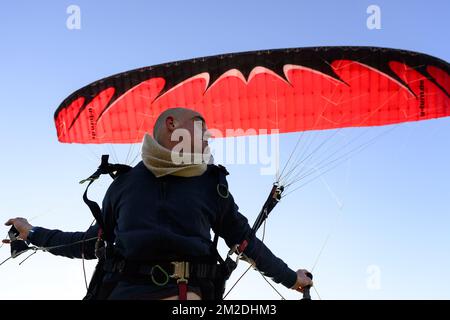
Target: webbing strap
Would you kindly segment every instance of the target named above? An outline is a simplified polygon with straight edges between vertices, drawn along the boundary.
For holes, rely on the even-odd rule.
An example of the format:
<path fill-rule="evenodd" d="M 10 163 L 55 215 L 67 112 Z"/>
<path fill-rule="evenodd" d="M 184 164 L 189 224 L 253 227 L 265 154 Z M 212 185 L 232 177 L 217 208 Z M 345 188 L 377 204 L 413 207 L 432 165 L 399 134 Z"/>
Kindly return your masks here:
<path fill-rule="evenodd" d="M 220 264 L 223 264 L 224 262 L 223 258 L 220 255 L 217 249 L 219 235 L 224 217 L 225 213 L 225 209 L 227 202 L 229 194 L 227 181 L 225 177 L 229 174 L 225 167 L 219 165 L 217 169 L 217 176 L 218 174 L 217 181 L 218 181 L 217 188 L 218 196 L 217 194 L 218 200 L 218 215 L 216 220 L 215 229 L 215 233 L 213 241 L 213 250 L 216 257 Z"/>
<path fill-rule="evenodd" d="M 109 174 L 113 179 L 117 178 L 120 174 L 124 173 L 130 170 L 131 168 L 130 166 L 121 164 L 110 164 L 108 161 L 110 155 L 102 155 L 101 159 L 101 163 L 97 170 L 88 178 L 79 182 L 82 183 L 89 181 L 89 183 L 87 186 L 83 195 L 83 200 L 89 208 L 96 221 L 100 228 L 103 232 L 105 239 L 109 239 L 109 231 L 106 227 L 102 216 L 102 212 L 100 206 L 96 202 L 89 199 L 88 196 L 88 191 L 93 182 L 97 180 L 101 175 L 105 174 Z"/>
<path fill-rule="evenodd" d="M 178 287 L 179 295 L 178 294 L 179 300 L 187 300 L 187 281 L 180 281 L 177 283 Z"/>
<path fill-rule="evenodd" d="M 83 200 L 85 203 L 89 208 L 96 221 L 100 228 L 100 229 L 105 230 L 101 212 L 101 209 L 97 202 L 90 200 L 87 195 L 88 193 L 89 188 L 95 180 L 91 180 L 87 186 L 83 195 Z"/>

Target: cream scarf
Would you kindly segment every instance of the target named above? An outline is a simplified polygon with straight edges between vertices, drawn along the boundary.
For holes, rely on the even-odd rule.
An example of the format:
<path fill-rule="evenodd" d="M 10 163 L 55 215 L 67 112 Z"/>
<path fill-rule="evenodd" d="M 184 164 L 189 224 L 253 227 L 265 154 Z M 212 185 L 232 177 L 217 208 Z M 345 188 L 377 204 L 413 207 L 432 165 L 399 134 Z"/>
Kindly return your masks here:
<path fill-rule="evenodd" d="M 207 170 L 207 163 L 174 163 L 172 159 L 177 159 L 178 154 L 162 146 L 150 135 L 146 133 L 144 137 L 142 148 L 142 159 L 144 164 L 156 177 L 160 177 L 168 175 L 171 175 L 183 177 L 192 177 L 201 175 Z M 188 159 L 194 159 L 195 154 L 187 154 Z M 214 162 L 212 157 L 209 153 L 204 156 L 210 156 L 210 163 Z"/>

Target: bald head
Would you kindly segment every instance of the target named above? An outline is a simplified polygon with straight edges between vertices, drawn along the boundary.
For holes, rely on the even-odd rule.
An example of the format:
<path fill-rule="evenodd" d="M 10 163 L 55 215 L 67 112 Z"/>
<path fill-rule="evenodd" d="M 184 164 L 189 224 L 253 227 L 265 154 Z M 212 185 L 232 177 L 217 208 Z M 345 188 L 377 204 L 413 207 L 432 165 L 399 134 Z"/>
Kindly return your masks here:
<path fill-rule="evenodd" d="M 153 135 L 156 141 L 160 142 L 160 138 L 164 135 L 173 130 L 169 127 L 172 125 L 179 126 L 187 120 L 198 118 L 199 121 L 204 121 L 203 117 L 197 112 L 190 109 L 178 107 L 179 108 L 171 108 L 164 111 L 160 114 L 155 123 L 153 131 Z"/>
<path fill-rule="evenodd" d="M 207 142 L 203 141 L 204 134 L 207 129 L 206 128 L 205 120 L 201 114 L 193 110 L 179 107 L 180 108 L 173 108 L 163 111 L 159 116 L 155 123 L 153 131 L 153 137 L 159 144 L 169 149 L 172 149 L 179 142 L 178 139 L 172 139 L 176 130 L 181 129 L 189 133 L 192 142 L 193 150 L 191 151 L 202 151 L 200 150 L 195 150 L 194 144 L 196 137 L 202 140 L 196 142 L 203 146 L 202 150 L 207 146 Z"/>

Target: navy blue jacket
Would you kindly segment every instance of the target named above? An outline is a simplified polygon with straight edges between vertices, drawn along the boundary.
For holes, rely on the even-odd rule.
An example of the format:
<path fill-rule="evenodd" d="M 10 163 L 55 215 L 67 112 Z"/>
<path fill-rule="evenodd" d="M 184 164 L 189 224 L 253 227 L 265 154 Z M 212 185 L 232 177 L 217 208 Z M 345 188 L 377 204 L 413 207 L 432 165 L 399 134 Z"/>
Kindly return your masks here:
<path fill-rule="evenodd" d="M 126 259 L 135 260 L 167 261 L 209 256 L 211 252 L 211 229 L 224 239 L 229 247 L 242 242 L 251 229 L 246 218 L 240 213 L 231 194 L 225 201 L 219 203 L 217 189 L 218 180 L 217 167 L 210 164 L 203 175 L 196 177 L 185 177 L 167 176 L 156 178 L 144 165 L 142 161 L 133 168 L 115 179 L 107 190 L 102 205 L 102 212 L 107 226 L 114 226 L 115 246 L 118 253 Z M 295 271 L 291 270 L 282 260 L 278 258 L 257 238 L 253 237 L 244 253 L 250 258 L 256 261 L 257 268 L 267 276 L 289 288 L 294 285 L 297 277 Z M 34 245 L 46 247 L 56 246 L 96 237 L 98 226 L 94 225 L 85 232 L 65 232 L 37 227 L 30 240 Z M 66 247 L 51 249 L 51 253 L 71 258 L 81 258 L 82 249 L 80 244 Z M 84 244 L 84 256 L 88 259 L 94 259 L 94 240 Z M 223 219 L 220 227 L 216 227 L 220 205 L 223 206 Z"/>

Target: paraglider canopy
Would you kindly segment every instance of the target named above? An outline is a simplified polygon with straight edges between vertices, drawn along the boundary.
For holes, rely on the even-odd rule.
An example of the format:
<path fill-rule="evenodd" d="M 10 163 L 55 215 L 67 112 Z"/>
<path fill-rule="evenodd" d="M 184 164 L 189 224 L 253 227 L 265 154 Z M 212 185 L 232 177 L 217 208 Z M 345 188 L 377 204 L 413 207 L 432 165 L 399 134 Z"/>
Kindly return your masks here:
<path fill-rule="evenodd" d="M 402 50 L 366 47 L 314 47 L 257 51 L 213 56 L 157 65 L 121 73 L 95 82 L 77 91 L 64 100 L 55 113 L 55 122 L 59 141 L 66 143 L 140 143 L 145 132 L 151 132 L 156 119 L 161 112 L 171 107 L 186 107 L 197 111 L 204 116 L 208 125 L 227 136 L 258 134 L 259 130 L 277 129 L 280 133 L 350 127 L 376 126 L 450 116 L 449 96 L 450 88 L 449 63 L 428 55 Z"/>

